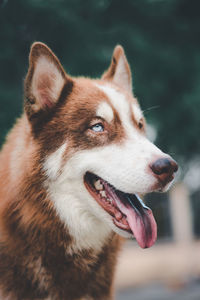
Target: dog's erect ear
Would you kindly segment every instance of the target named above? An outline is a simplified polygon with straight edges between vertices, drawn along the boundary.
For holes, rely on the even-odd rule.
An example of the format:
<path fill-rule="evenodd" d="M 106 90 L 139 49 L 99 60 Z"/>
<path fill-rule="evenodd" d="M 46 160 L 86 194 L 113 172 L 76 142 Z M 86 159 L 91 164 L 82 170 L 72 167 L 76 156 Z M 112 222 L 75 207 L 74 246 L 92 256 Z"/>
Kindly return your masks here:
<path fill-rule="evenodd" d="M 25 109 L 29 116 L 41 110 L 48 110 L 52 108 L 58 101 L 61 95 L 63 88 L 68 81 L 72 82 L 72 80 L 65 72 L 58 59 L 48 47 L 44 44 L 39 42 L 35 42 L 31 48 L 29 59 L 29 68 L 28 73 L 25 80 Z"/>
<path fill-rule="evenodd" d="M 118 85 L 129 92 L 132 92 L 132 80 L 131 71 L 127 60 L 122 46 L 118 45 L 117 45 L 114 50 L 111 63 L 107 71 L 103 74 L 102 79 L 106 80 L 111 81 Z"/>

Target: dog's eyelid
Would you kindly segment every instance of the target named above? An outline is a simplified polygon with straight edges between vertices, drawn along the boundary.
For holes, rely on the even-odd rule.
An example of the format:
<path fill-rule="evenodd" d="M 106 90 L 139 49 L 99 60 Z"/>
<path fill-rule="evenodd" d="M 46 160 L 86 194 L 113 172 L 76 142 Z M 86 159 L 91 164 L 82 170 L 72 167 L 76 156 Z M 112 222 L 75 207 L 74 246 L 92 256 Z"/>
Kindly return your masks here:
<path fill-rule="evenodd" d="M 101 117 L 97 116 L 93 119 L 92 120 L 90 123 L 90 126 L 94 126 L 96 124 L 100 123 L 104 124 L 105 122 L 105 120 Z"/>
<path fill-rule="evenodd" d="M 102 117 L 96 116 L 90 123 L 88 129 L 93 131 L 96 132 L 102 133 L 107 131 L 106 127 L 107 128 L 106 122 Z"/>
<path fill-rule="evenodd" d="M 102 122 L 97 122 L 99 123 L 96 123 L 90 127 L 90 131 L 91 130 L 95 132 L 104 132 L 104 126 Z"/>

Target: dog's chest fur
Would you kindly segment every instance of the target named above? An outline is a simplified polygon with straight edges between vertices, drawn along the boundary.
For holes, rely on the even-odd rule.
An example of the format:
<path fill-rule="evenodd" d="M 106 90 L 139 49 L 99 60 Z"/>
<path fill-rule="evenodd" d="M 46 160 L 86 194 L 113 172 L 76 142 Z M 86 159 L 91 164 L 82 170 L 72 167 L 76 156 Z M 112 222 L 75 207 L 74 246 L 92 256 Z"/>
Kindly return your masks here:
<path fill-rule="evenodd" d="M 1 249 L 0 258 L 0 265 L 1 273 L 0 278 L 4 288 L 4 292 L 9 291 L 8 295 L 12 300 L 17 299 L 67 299 L 71 300 L 76 299 L 111 299 L 111 291 L 110 287 L 112 283 L 113 274 L 116 257 L 116 246 L 118 246 L 118 238 L 114 237 L 109 246 L 105 245 L 101 252 L 96 254 L 92 251 L 87 250 L 72 254 L 67 254 L 68 242 L 59 244 L 59 241 L 46 241 L 47 233 L 43 242 L 42 233 L 38 233 L 35 238 L 40 241 L 35 246 L 30 244 L 27 246 L 25 237 L 23 237 L 24 241 L 23 247 L 15 249 L 15 254 L 7 248 Z"/>

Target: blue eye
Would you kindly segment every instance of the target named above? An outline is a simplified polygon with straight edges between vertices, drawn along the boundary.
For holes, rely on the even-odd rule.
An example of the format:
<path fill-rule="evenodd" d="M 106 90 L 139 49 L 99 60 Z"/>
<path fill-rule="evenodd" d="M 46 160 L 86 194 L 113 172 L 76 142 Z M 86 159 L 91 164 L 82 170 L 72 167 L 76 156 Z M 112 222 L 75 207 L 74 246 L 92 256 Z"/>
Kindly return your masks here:
<path fill-rule="evenodd" d="M 95 132 L 103 132 L 104 130 L 104 128 L 103 124 L 99 123 L 96 124 L 92 126 L 91 125 L 91 130 L 93 130 Z"/>

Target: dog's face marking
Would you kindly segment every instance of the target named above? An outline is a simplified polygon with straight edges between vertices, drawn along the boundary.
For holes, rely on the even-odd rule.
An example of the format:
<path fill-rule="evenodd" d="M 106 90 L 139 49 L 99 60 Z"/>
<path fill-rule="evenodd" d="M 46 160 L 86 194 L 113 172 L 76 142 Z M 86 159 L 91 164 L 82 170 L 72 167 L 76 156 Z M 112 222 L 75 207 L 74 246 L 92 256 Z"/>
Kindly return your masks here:
<path fill-rule="evenodd" d="M 125 130 L 127 136 L 129 136 L 132 131 L 134 130 L 133 125 L 131 121 L 131 105 L 136 105 L 137 100 L 133 97 L 130 101 L 130 96 L 129 98 L 112 87 L 103 85 L 98 85 L 99 89 L 101 89 L 107 96 L 112 105 L 119 116 L 121 126 L 121 130 Z M 133 118 L 135 121 L 135 115 L 133 111 Z"/>
<path fill-rule="evenodd" d="M 83 108 L 85 104 L 81 98 L 76 104 L 76 109 L 72 103 L 70 115 L 75 117 L 67 124 L 72 124 L 73 128 L 67 138 L 66 143 L 48 157 L 45 162 L 44 169 L 50 180 L 49 187 L 49 193 L 52 200 L 60 217 L 68 227 L 72 235 L 76 241 L 76 249 L 91 248 L 100 249 L 102 244 L 113 230 L 124 236 L 128 236 L 114 225 L 111 218 L 98 204 L 86 189 L 83 183 L 84 174 L 89 171 L 105 179 L 119 189 L 130 193 L 137 192 L 145 192 L 150 191 L 155 179 L 147 170 L 153 155 L 162 155 L 161 151 L 148 141 L 138 127 L 137 123 L 143 114 L 137 109 L 135 115 L 132 108 L 137 107 L 136 99 L 128 99 L 112 86 L 90 82 L 91 88 L 100 90 L 95 93 L 99 98 L 95 101 L 90 100 L 90 106 L 85 114 Z M 91 126 L 102 122 L 104 126 L 104 132 L 96 132 L 91 129 Z M 79 108 L 83 113 L 81 119 L 83 124 L 75 123 L 75 120 L 78 120 Z M 95 95 L 90 94 L 91 99 L 95 99 Z M 80 128 L 84 128 L 80 136 Z"/>
<path fill-rule="evenodd" d="M 100 118 L 104 119 L 109 123 L 113 120 L 114 116 L 114 114 L 112 108 L 108 103 L 104 102 L 100 103 L 99 105 L 96 113 L 97 117 L 102 117 Z"/>
<path fill-rule="evenodd" d="M 137 122 L 139 122 L 141 118 L 142 120 L 143 116 L 143 115 L 141 110 L 138 104 L 134 103 L 133 105 L 132 103 L 132 108 L 133 114 Z"/>
<path fill-rule="evenodd" d="M 50 155 L 48 161 L 47 159 L 44 165 L 44 169 L 46 173 L 46 174 L 51 180 L 55 180 L 56 179 L 58 175 L 60 170 L 61 170 L 63 158 L 63 155 L 67 148 L 67 143 L 65 143 L 54 152 Z"/>

